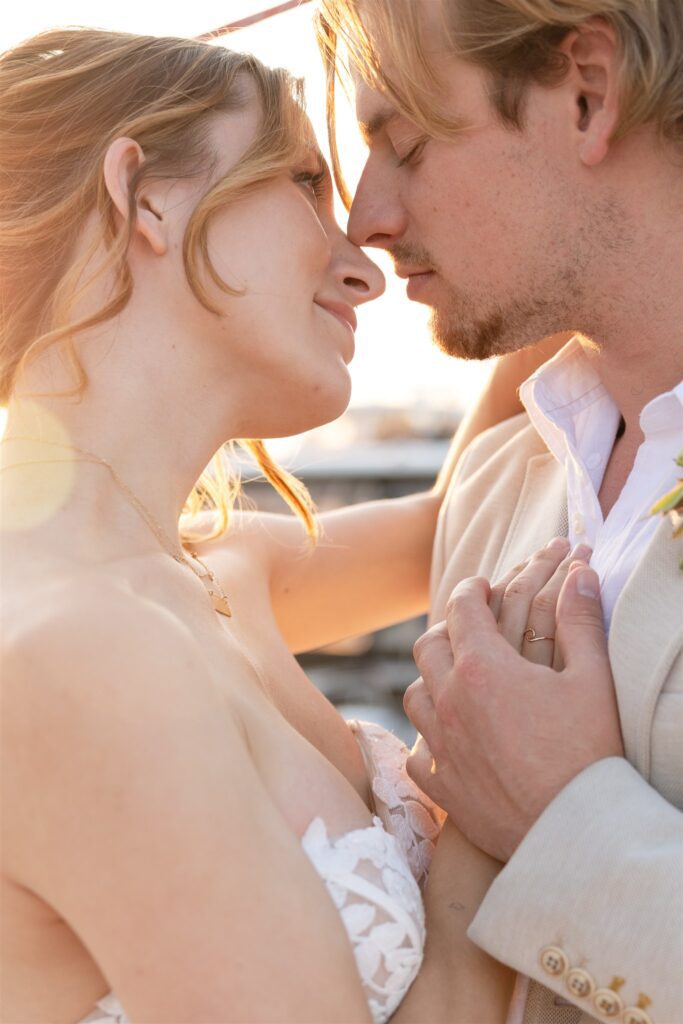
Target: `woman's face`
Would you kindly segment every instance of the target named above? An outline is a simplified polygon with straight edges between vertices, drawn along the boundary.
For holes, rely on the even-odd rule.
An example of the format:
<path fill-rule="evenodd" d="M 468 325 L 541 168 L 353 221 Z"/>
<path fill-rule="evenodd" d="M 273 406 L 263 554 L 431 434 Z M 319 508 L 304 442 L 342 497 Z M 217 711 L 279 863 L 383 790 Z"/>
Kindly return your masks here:
<path fill-rule="evenodd" d="M 346 236 L 333 218 L 331 178 L 315 147 L 302 144 L 300 164 L 211 216 L 208 238 L 209 257 L 219 277 L 243 294 L 232 297 L 205 279 L 212 300 L 223 314 L 219 317 L 203 308 L 185 285 L 173 290 L 179 314 L 187 323 L 195 355 L 202 359 L 204 376 L 212 389 L 222 387 L 239 424 L 239 437 L 276 437 L 301 432 L 340 416 L 348 404 L 351 389 L 348 367 L 354 353 L 355 307 L 379 295 L 385 287 L 382 273 Z M 216 116 L 212 130 L 219 161 L 213 181 L 227 173 L 250 143 L 260 123 L 255 103 L 242 112 Z M 189 216 L 180 216 L 174 241 L 176 256 L 174 274 L 182 273 L 182 235 Z M 207 191 L 194 185 L 197 197 Z"/>

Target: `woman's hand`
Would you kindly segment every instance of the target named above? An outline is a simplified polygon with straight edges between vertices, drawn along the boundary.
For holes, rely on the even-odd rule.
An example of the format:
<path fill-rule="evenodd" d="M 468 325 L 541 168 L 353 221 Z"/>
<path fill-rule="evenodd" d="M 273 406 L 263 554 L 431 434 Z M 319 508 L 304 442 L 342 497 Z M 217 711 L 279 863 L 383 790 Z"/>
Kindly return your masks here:
<path fill-rule="evenodd" d="M 498 622 L 499 631 L 510 644 L 529 661 L 561 671 L 563 663 L 559 647 L 555 642 L 557 602 L 566 577 L 573 567 L 586 567 L 592 551 L 586 544 L 580 544 L 571 550 L 567 538 L 556 537 L 544 548 L 536 552 L 526 561 L 516 566 L 491 588 L 489 606 Z"/>

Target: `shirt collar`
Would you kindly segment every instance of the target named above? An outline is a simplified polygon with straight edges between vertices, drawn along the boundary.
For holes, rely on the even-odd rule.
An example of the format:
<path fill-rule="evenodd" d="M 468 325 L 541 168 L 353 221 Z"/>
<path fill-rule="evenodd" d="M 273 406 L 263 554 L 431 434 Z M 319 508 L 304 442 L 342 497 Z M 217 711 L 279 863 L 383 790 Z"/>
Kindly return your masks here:
<path fill-rule="evenodd" d="M 620 416 L 616 405 L 607 391 L 591 360 L 586 354 L 579 338 L 575 336 L 553 357 L 544 364 L 520 386 L 520 397 L 534 426 L 551 451 L 559 461 L 566 462 L 567 451 L 576 452 L 582 441 L 577 435 L 577 418 L 592 406 L 600 405 L 601 442 L 612 447 Z"/>
<path fill-rule="evenodd" d="M 679 432 L 681 440 L 681 447 L 683 447 L 683 381 L 673 389 L 651 400 L 643 409 L 640 416 L 640 426 L 646 438 L 656 433 L 669 432 Z"/>
<path fill-rule="evenodd" d="M 580 446 L 576 431 L 577 416 L 583 411 L 599 402 L 603 435 L 611 450 L 620 417 L 619 412 L 578 336 L 574 336 L 558 353 L 544 364 L 520 386 L 520 398 L 539 434 L 554 455 L 561 461 L 565 461 L 567 448 L 575 449 Z M 683 444 L 683 380 L 675 388 L 652 399 L 640 413 L 640 425 L 646 439 L 657 433 L 679 433 Z"/>

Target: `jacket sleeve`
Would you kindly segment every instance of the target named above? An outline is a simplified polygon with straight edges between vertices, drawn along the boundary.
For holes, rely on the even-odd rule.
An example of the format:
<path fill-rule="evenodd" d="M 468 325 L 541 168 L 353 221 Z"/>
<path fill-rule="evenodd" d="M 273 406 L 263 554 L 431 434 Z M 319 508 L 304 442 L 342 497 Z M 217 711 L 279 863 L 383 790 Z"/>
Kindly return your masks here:
<path fill-rule="evenodd" d="M 651 787 L 625 758 L 608 758 L 592 764 L 571 781 L 543 812 L 488 891 L 468 931 L 470 938 L 494 957 L 539 982 L 599 1020 L 614 1020 L 624 1024 L 681 1024 L 683 1020 L 683 814 Z"/>

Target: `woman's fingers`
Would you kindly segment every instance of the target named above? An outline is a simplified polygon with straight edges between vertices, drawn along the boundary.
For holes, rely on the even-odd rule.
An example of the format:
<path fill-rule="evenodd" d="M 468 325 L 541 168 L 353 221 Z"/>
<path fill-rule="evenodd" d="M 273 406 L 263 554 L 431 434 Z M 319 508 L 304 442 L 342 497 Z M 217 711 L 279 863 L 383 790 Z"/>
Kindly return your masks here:
<path fill-rule="evenodd" d="M 489 606 L 495 618 L 498 619 L 500 614 L 504 593 L 508 585 L 528 564 L 528 559 L 515 566 L 499 580 L 496 584 L 491 586 L 491 592 L 489 600 Z"/>
<path fill-rule="evenodd" d="M 568 555 L 570 546 L 568 539 L 556 537 L 547 546 L 534 554 L 525 566 L 507 585 L 503 594 L 498 617 L 499 631 L 516 651 L 521 653 L 524 642 L 524 633 L 530 624 L 529 619 L 532 602 L 551 579 L 561 563 Z"/>
<path fill-rule="evenodd" d="M 543 587 L 532 601 L 522 647 L 522 655 L 532 662 L 554 667 L 559 671 L 562 667 L 558 648 L 555 642 L 557 604 L 560 592 L 571 566 L 577 564 L 586 564 L 592 551 L 587 545 L 579 544 L 560 564 L 548 583 Z"/>

